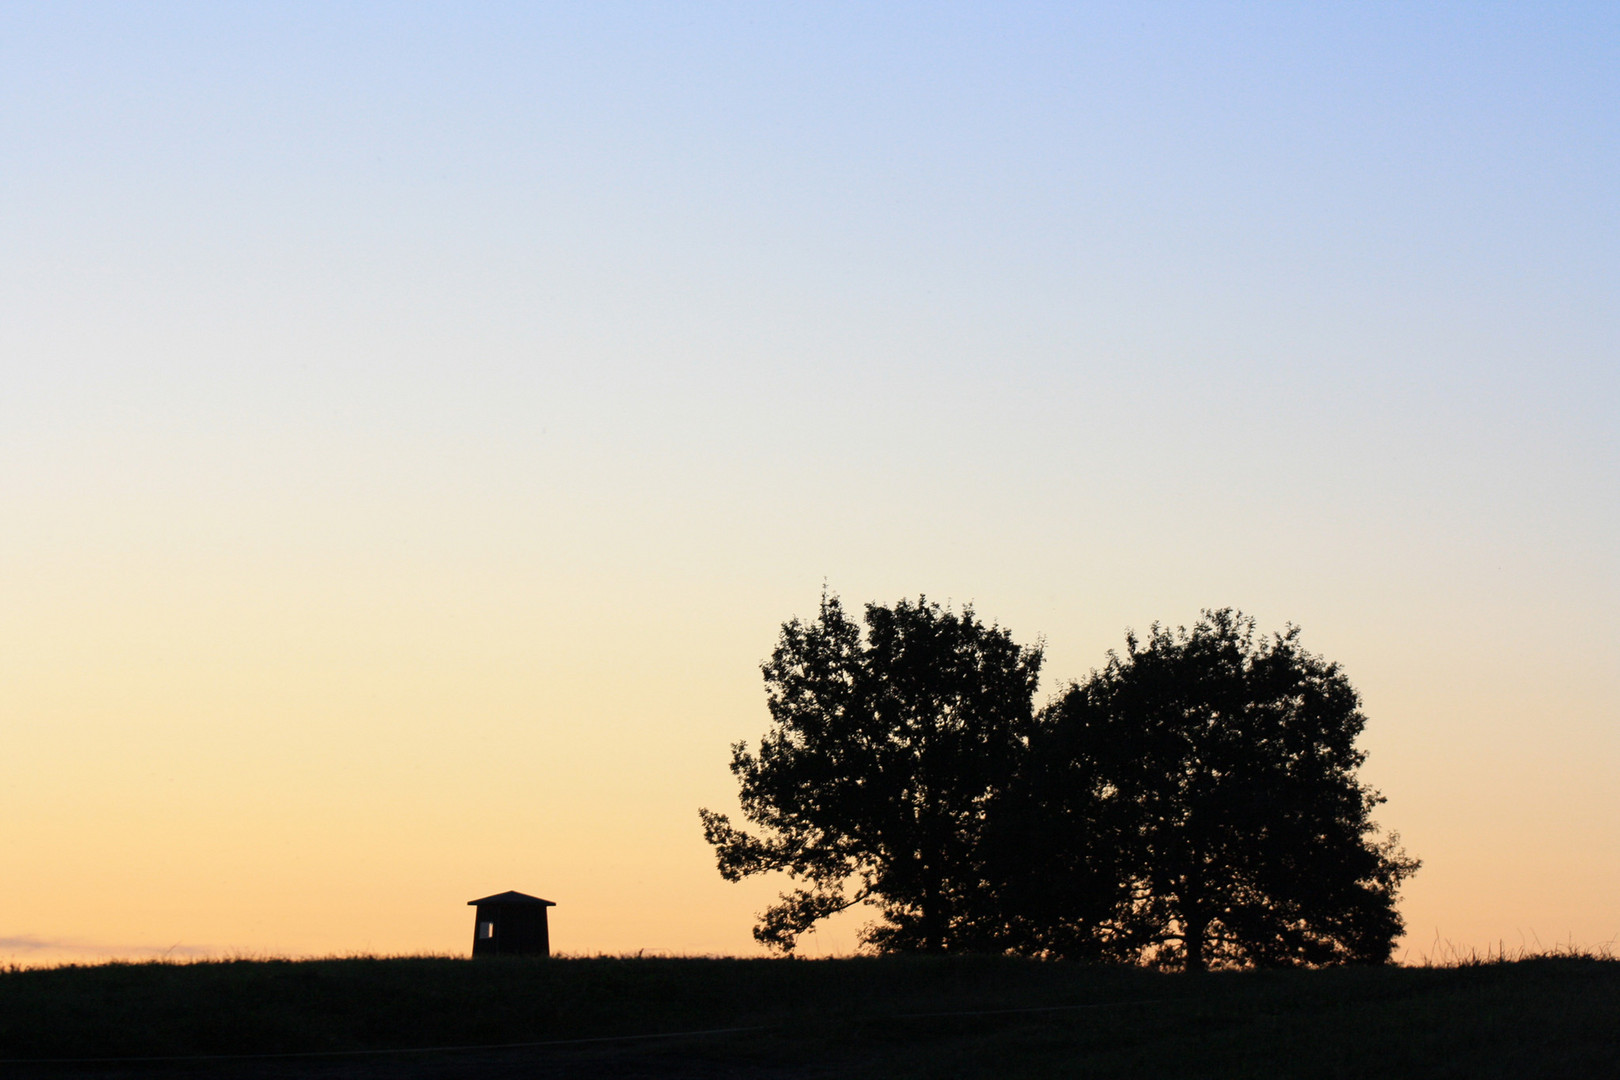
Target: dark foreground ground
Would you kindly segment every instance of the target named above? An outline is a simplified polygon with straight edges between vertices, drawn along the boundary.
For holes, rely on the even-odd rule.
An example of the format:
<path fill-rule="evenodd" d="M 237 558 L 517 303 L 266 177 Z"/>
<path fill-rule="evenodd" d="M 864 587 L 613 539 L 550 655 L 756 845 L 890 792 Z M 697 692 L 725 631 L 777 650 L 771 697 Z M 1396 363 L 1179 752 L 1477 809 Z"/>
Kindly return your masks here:
<path fill-rule="evenodd" d="M 930 958 L 818 961 L 671 959 L 465 960 L 418 958 L 112 965 L 0 972 L 0 1077 L 354 1078 L 588 1078 L 636 1078 L 1176 1077 L 1620 1077 L 1620 961 L 1566 958 L 1449 967 L 1177 975 L 986 958 Z"/>

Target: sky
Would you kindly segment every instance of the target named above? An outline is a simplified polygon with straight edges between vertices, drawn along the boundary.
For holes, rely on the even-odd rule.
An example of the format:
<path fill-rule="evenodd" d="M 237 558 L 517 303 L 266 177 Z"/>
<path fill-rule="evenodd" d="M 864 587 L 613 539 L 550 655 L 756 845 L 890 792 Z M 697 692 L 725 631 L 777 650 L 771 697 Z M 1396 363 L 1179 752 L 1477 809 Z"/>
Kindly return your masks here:
<path fill-rule="evenodd" d="M 728 746 L 767 730 L 760 666 L 786 619 L 813 614 L 824 586 L 852 605 L 926 595 L 1046 643 L 1043 699 L 1102 663 L 1131 627 L 1190 624 L 1204 608 L 1235 606 L 1340 664 L 1365 701 L 1364 778 L 1388 796 L 1377 816 L 1425 866 L 1403 889 L 1404 959 L 1617 940 L 1620 925 L 1620 10 L 1611 4 L 975 4 L 15 3 L 0 9 L 0 963 L 469 950 L 472 898 L 512 888 L 551 899 L 554 950 L 757 955 L 752 922 L 785 882 L 721 880 L 695 811 L 736 809 Z M 805 955 L 849 953 L 864 916 L 852 912 L 805 940 Z"/>

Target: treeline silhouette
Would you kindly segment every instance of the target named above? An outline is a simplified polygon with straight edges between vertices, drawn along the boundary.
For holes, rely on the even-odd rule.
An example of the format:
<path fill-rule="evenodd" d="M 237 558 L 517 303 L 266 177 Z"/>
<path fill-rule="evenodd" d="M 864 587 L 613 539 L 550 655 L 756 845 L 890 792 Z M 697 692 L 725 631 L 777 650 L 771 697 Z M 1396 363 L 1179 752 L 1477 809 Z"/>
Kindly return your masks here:
<path fill-rule="evenodd" d="M 731 759 L 749 832 L 707 808 L 698 812 L 725 879 L 784 870 L 797 884 L 761 915 L 754 937 L 784 954 L 819 920 L 866 901 L 880 913 L 862 940 L 879 952 L 979 952 L 1136 963 L 1186 969 L 1385 962 L 1403 926 L 1395 907 L 1398 888 L 1419 866 L 1369 816 L 1382 797 L 1355 777 L 1365 756 L 1354 744 L 1365 723 L 1358 696 L 1338 666 L 1302 649 L 1297 628 L 1262 636 L 1252 619 L 1230 609 L 1206 611 L 1192 629 L 1154 627 L 1040 709 L 1034 703 L 1043 649 L 1017 644 L 1006 630 L 920 598 L 865 608 L 863 630 L 834 596 L 824 595 L 814 621 L 788 620 L 763 671 L 772 725 L 755 749 L 737 742 Z"/>

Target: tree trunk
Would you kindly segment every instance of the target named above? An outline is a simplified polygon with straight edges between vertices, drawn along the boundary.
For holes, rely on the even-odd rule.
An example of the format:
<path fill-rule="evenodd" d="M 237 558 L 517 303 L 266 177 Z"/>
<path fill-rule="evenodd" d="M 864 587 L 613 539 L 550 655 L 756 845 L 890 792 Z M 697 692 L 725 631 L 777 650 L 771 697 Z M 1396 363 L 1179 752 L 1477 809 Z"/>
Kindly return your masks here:
<path fill-rule="evenodd" d="M 1189 914 L 1185 919 L 1183 933 L 1185 960 L 1185 970 L 1189 972 L 1204 972 L 1207 966 L 1205 955 L 1207 920 L 1202 914 Z"/>
<path fill-rule="evenodd" d="M 941 908 L 943 897 L 943 890 L 930 875 L 928 882 L 924 887 L 922 901 L 921 949 L 925 952 L 935 952 L 943 950 L 945 936 Z"/>

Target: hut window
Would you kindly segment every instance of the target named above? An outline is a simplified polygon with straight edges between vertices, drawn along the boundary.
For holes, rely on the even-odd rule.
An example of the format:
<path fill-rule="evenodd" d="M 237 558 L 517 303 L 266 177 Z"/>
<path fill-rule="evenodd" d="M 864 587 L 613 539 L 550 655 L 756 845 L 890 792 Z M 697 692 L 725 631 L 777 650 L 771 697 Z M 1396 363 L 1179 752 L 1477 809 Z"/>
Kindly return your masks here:
<path fill-rule="evenodd" d="M 495 925 L 492 921 L 480 921 L 478 929 L 478 936 L 483 939 L 490 939 L 494 937 Z"/>

